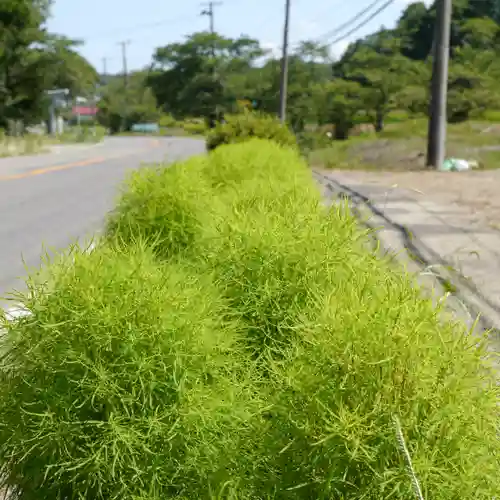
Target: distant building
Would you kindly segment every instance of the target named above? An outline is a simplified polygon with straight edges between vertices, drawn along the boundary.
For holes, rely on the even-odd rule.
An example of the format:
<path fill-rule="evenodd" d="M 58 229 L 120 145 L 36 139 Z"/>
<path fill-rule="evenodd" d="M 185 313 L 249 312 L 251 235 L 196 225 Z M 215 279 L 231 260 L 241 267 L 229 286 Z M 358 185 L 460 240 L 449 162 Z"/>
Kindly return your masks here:
<path fill-rule="evenodd" d="M 94 117 L 97 113 L 97 107 L 95 106 L 73 106 L 72 109 L 72 114 L 76 116 L 80 115 L 80 117 Z"/>
<path fill-rule="evenodd" d="M 79 124 L 83 122 L 92 122 L 95 120 L 97 113 L 97 106 L 84 106 L 76 105 L 71 108 L 71 117 L 68 121 L 72 124 Z"/>

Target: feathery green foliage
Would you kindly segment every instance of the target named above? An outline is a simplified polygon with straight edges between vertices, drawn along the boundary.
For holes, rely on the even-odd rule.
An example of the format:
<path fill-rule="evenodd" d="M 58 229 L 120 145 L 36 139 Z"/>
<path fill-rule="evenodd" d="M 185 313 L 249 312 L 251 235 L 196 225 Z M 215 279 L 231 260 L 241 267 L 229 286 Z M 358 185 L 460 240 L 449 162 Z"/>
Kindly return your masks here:
<path fill-rule="evenodd" d="M 199 498 L 208 494 L 212 478 L 222 482 L 231 478 L 232 460 L 248 421 L 258 413 L 253 388 L 245 382 L 251 372 L 238 347 L 238 325 L 225 315 L 224 301 L 208 275 L 201 275 L 180 264 L 160 268 L 149 250 L 139 246 L 121 249 L 100 247 L 89 255 L 74 249 L 71 255 L 50 267 L 47 284 L 31 281 L 31 292 L 35 299 L 26 298 L 26 304 L 33 314 L 14 323 L 5 323 L 6 332 L 2 339 L 2 363 L 0 395 L 0 457 L 8 486 L 18 488 L 21 498 L 108 498 Z"/>
<path fill-rule="evenodd" d="M 243 142 L 253 138 L 258 138 L 272 140 L 284 146 L 296 146 L 296 138 L 288 127 L 282 124 L 275 116 L 250 111 L 239 114 L 226 116 L 226 122 L 218 125 L 207 134 L 207 149 L 211 151 L 224 144 L 230 144 Z"/>
<path fill-rule="evenodd" d="M 400 421 L 414 470 L 425 498 L 452 500 L 459 498 L 487 500 L 499 495 L 500 442 L 498 435 L 499 388 L 481 340 L 443 317 L 420 293 L 412 279 L 368 251 L 364 235 L 345 206 L 325 207 L 299 154 L 270 141 L 256 140 L 221 148 L 208 156 L 171 169 L 143 171 L 140 182 L 130 182 L 113 217 L 126 220 L 134 229 L 127 238 L 112 237 L 112 245 L 48 268 L 48 284 L 35 285 L 27 304 L 33 315 L 8 325 L 2 344 L 4 370 L 0 382 L 0 456 L 9 485 L 21 487 L 20 498 L 241 499 L 307 500 L 314 499 L 411 499 L 413 482 L 400 449 L 400 434 L 394 423 Z M 183 219 L 191 239 L 183 240 Z M 158 252 L 159 240 L 170 250 Z"/>

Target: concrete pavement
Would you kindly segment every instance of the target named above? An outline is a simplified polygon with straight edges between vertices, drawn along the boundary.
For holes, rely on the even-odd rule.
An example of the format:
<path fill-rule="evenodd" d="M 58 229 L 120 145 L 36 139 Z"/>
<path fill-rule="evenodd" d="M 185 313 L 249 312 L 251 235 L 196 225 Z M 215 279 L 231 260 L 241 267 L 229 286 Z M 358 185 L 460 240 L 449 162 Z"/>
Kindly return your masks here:
<path fill-rule="evenodd" d="M 447 302 L 449 307 L 471 327 L 480 313 L 478 327 L 482 330 L 489 330 L 492 349 L 498 352 L 500 347 L 500 231 L 478 223 L 468 211 L 455 204 L 441 204 L 429 201 L 418 193 L 392 186 L 378 186 L 350 178 L 348 172 L 316 172 L 315 176 L 322 185 L 326 196 L 332 199 L 347 198 L 353 212 L 369 227 L 373 229 L 377 239 L 386 252 L 397 256 L 398 260 L 404 262 L 410 272 L 415 272 L 426 286 L 433 284 L 448 294 Z"/>
<path fill-rule="evenodd" d="M 101 228 L 106 213 L 112 208 L 118 187 L 128 171 L 139 168 L 144 163 L 179 160 L 205 151 L 204 141 L 186 138 L 162 138 L 156 139 L 128 137 L 107 139 L 102 144 L 86 148 L 70 148 L 49 154 L 0 159 L 0 297 L 15 289 L 23 288 L 23 278 L 26 274 L 22 258 L 28 267 L 38 267 L 44 250 L 62 250 L 75 240 L 83 242 L 92 238 L 93 234 Z M 6 304 L 2 299 L 0 306 Z"/>

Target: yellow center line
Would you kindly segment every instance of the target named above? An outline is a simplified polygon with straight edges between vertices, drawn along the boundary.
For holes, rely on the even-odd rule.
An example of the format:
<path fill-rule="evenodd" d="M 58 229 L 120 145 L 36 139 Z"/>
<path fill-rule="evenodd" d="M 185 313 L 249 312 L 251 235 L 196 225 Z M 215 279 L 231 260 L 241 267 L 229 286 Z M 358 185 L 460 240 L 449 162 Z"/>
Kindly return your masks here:
<path fill-rule="evenodd" d="M 27 178 L 52 172 L 64 170 L 77 167 L 90 165 L 100 163 L 107 159 L 103 157 L 99 157 L 97 158 L 89 159 L 82 161 L 71 163 L 47 167 L 37 169 L 17 174 L 10 175 L 4 176 L 0 176 L 0 181 L 5 181 L 10 180 Z"/>
<path fill-rule="evenodd" d="M 125 155 L 122 153 L 117 154 L 106 157 L 97 157 L 81 161 L 41 168 L 27 171 L 22 173 L 3 176 L 0 176 L 0 182 L 3 181 L 13 180 L 27 178 L 35 176 L 58 171 L 67 170 L 72 168 L 93 165 L 104 162 L 111 159 L 115 159 Z M 160 141 L 152 139 L 150 143 L 152 147 L 157 147 L 160 145 Z"/>

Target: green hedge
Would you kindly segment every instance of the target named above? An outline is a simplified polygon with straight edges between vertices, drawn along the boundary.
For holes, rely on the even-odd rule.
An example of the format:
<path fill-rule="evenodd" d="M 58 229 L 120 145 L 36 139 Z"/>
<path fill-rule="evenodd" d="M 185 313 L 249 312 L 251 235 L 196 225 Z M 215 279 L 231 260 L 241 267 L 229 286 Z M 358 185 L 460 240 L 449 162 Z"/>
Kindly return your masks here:
<path fill-rule="evenodd" d="M 489 499 L 499 495 L 498 385 L 486 362 L 484 346 L 460 325 L 444 320 L 430 300 L 422 298 L 412 278 L 396 270 L 367 250 L 365 236 L 344 206 L 326 209 L 303 161 L 293 149 L 256 139 L 242 144 L 222 147 L 207 157 L 188 161 L 171 169 L 146 168 L 135 181 L 129 182 L 112 218 L 128 224 L 110 224 L 108 244 L 91 255 L 77 255 L 75 262 L 53 265 L 27 302 L 34 315 L 7 326 L 1 348 L 6 354 L 0 385 L 0 455 L 8 473 L 8 483 L 23 487 L 21 498 L 258 499 L 382 498 L 413 499 L 412 482 L 399 444 L 403 438 L 426 499 Z"/>
<path fill-rule="evenodd" d="M 288 127 L 281 124 L 275 116 L 254 112 L 245 112 L 245 113 L 234 115 L 227 115 L 225 118 L 225 123 L 220 123 L 213 129 L 209 133 L 207 137 L 207 149 L 210 151 L 224 144 L 231 144 L 243 142 L 254 138 L 258 138 L 272 140 L 283 146 L 296 146 L 296 140 L 294 135 Z"/>
<path fill-rule="evenodd" d="M 75 248 L 70 256 L 45 270 L 44 282 L 33 281 L 31 288 L 37 298 L 25 303 L 34 314 L 13 324 L 7 324 L 2 346 L 8 349 L 2 360 L 0 395 L 0 459 L 7 468 L 5 483 L 20 489 L 20 498 L 100 498 L 104 499 L 143 498 L 199 498 L 206 494 L 214 477 L 221 481 L 230 481 L 232 462 L 231 450 L 244 431 L 245 422 L 260 409 L 253 386 L 244 382 L 250 372 L 238 346 L 239 332 L 235 324 L 224 320 L 225 302 L 209 276 L 199 275 L 187 266 L 178 264 L 160 268 L 147 248 L 138 243 L 126 249 L 102 247 L 87 255 Z"/>
<path fill-rule="evenodd" d="M 167 169 L 160 167 L 145 168 L 132 172 L 124 184 L 114 210 L 108 218 L 106 226 L 106 236 L 109 241 L 130 244 L 139 238 L 147 241 L 157 254 L 165 258 L 170 257 L 182 252 L 189 252 L 195 248 L 203 226 L 206 222 L 206 215 L 209 185 L 198 173 L 207 159 L 201 157 L 172 165 Z"/>
<path fill-rule="evenodd" d="M 184 121 L 181 125 L 184 131 L 192 135 L 203 135 L 207 133 L 208 128 L 206 123 L 202 120 L 203 121 Z"/>

